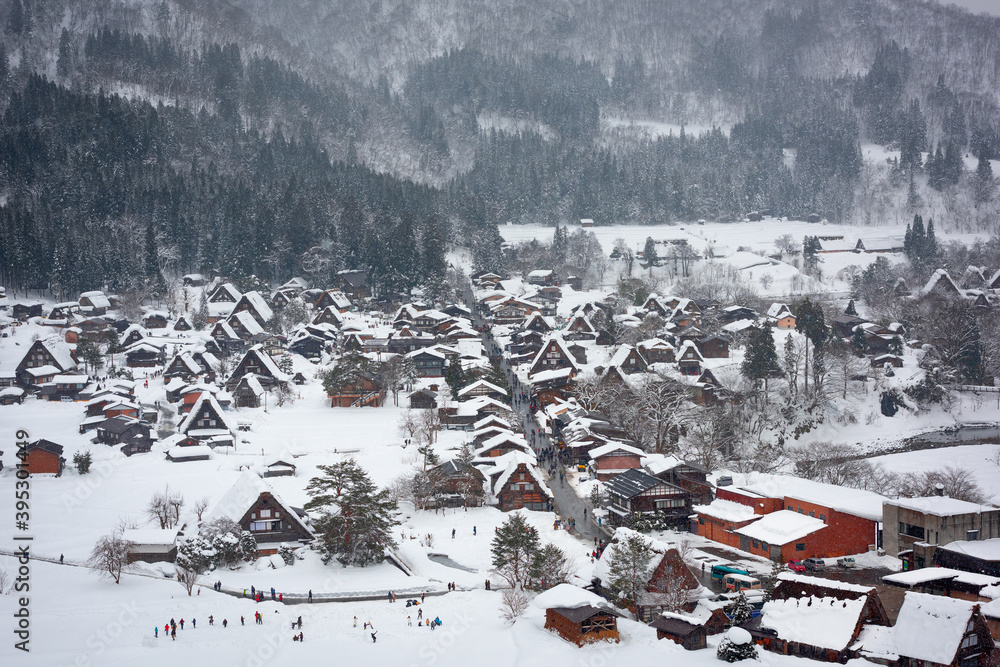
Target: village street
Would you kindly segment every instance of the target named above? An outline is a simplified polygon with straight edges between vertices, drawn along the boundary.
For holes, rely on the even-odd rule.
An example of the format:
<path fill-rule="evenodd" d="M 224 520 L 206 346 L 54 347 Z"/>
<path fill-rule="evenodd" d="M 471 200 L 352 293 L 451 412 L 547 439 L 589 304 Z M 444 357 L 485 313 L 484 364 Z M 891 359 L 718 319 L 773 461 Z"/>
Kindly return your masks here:
<path fill-rule="evenodd" d="M 547 435 L 540 430 L 530 411 L 530 400 L 520 400 L 520 392 L 524 389 L 504 358 L 501 349 L 495 340 L 489 323 L 478 310 L 470 286 L 465 291 L 466 306 L 472 311 L 474 326 L 481 328 L 484 346 L 490 358 L 498 362 L 502 370 L 506 375 L 512 393 L 511 404 L 521 420 L 521 424 L 525 437 L 535 450 L 536 454 L 554 446 Z M 604 539 L 606 535 L 600 534 L 597 526 L 591 522 L 589 503 L 579 497 L 562 476 L 576 474 L 576 470 L 569 470 L 557 459 L 554 475 L 548 475 L 549 465 L 539 466 L 547 480 L 554 497 L 553 504 L 564 526 L 567 519 L 573 519 L 576 526 L 569 532 L 578 537 L 586 545 L 592 547 L 595 543 L 595 538 Z M 531 392 L 525 391 L 525 397 Z"/>

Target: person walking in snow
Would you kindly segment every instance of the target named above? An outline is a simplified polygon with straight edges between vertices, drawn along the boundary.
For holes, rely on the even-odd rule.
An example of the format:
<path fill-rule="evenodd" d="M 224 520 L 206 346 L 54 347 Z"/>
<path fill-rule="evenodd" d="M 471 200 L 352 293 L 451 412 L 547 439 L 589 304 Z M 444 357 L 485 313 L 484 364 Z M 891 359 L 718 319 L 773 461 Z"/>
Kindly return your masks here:
<path fill-rule="evenodd" d="M 154 637 L 157 638 L 158 638 L 158 626 L 154 627 Z"/>
<path fill-rule="evenodd" d="M 313 599 L 313 597 L 311 589 L 308 592 L 308 599 L 309 603 L 312 603 Z"/>
<path fill-rule="evenodd" d="M 184 624 L 185 622 L 183 618 L 180 621 L 180 625 L 182 631 L 184 628 Z"/>
<path fill-rule="evenodd" d="M 456 529 L 453 528 L 452 531 L 452 539 L 454 539 L 456 535 Z"/>
<path fill-rule="evenodd" d="M 353 621 L 353 627 L 356 628 L 357 622 L 357 618 L 358 617 L 354 616 Z"/>
<path fill-rule="evenodd" d="M 215 616 L 211 615 L 209 617 L 209 622 L 210 626 L 213 626 L 214 624 L 214 617 Z"/>
<path fill-rule="evenodd" d="M 418 621 L 422 620 L 422 608 L 419 608 L 417 617 Z"/>
<path fill-rule="evenodd" d="M 376 643 L 376 637 L 377 631 L 370 633 L 371 635 L 372 640 L 373 644 Z"/>
<path fill-rule="evenodd" d="M 170 627 L 169 623 L 166 623 L 164 628 L 165 634 L 165 635 L 169 634 L 170 628 Z"/>
<path fill-rule="evenodd" d="M 243 616 L 240 617 L 241 625 L 241 626 L 245 626 L 245 617 Z"/>
<path fill-rule="evenodd" d="M 192 627 L 195 628 L 196 628 L 196 618 L 193 618 L 192 621 Z"/>
<path fill-rule="evenodd" d="M 473 528 L 473 533 L 475 537 L 477 534 L 477 528 L 475 525 Z"/>
<path fill-rule="evenodd" d="M 226 628 L 228 624 L 228 623 L 227 619 L 224 619 L 222 625 L 223 623 L 223 627 Z"/>
<path fill-rule="evenodd" d="M 174 642 L 176 639 L 176 628 L 173 628 L 171 631 L 171 638 Z"/>
<path fill-rule="evenodd" d="M 409 627 L 412 627 L 412 617 L 410 616 L 407 617 L 407 622 Z"/>

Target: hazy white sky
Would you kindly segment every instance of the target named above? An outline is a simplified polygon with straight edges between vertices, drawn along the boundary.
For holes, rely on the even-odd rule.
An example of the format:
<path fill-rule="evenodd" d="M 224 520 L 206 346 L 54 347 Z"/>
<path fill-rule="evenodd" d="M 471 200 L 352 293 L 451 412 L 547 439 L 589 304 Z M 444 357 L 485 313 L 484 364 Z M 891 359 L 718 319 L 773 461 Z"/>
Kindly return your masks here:
<path fill-rule="evenodd" d="M 943 0 L 943 4 L 948 4 L 953 3 L 959 6 L 967 9 L 975 13 L 986 12 L 996 15 L 1000 15 L 1000 0 Z"/>

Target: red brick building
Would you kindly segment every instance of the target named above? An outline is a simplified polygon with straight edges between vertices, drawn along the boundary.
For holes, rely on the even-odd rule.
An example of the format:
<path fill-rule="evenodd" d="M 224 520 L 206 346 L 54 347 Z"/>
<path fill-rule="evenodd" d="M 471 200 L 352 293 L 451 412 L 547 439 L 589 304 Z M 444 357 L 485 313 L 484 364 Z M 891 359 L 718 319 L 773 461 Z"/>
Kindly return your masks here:
<path fill-rule="evenodd" d="M 645 455 L 643 451 L 635 447 L 615 442 L 611 442 L 590 450 L 589 455 L 592 461 L 592 469 L 599 481 L 605 481 L 630 469 L 641 467 L 641 458 Z"/>
<path fill-rule="evenodd" d="M 835 557 L 866 552 L 870 546 L 880 544 L 882 514 L 880 504 L 882 497 L 875 493 L 820 483 L 789 476 L 756 474 L 750 476 L 739 486 L 717 488 L 717 502 L 696 508 L 698 515 L 698 534 L 748 552 L 782 561 L 812 557 Z M 795 513 L 802 518 L 795 520 L 785 514 L 754 527 L 760 519 L 718 500 L 752 508 L 755 515 L 767 516 L 779 512 Z"/>
<path fill-rule="evenodd" d="M 26 452 L 25 465 L 29 474 L 50 474 L 61 475 L 66 460 L 62 457 L 63 450 L 62 446 L 47 440 L 41 439 L 27 445 Z"/>

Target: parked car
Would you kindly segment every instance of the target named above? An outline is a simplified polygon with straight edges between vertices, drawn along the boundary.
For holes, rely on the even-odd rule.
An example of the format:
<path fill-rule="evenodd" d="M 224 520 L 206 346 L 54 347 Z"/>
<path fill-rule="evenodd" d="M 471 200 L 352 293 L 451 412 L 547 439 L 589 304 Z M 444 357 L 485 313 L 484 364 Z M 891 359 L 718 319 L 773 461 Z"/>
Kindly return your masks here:
<path fill-rule="evenodd" d="M 821 558 L 807 558 L 802 561 L 804 566 L 807 571 L 815 571 L 817 572 L 825 570 L 825 561 Z"/>
<path fill-rule="evenodd" d="M 804 572 L 806 568 L 802 561 L 793 559 L 788 562 L 789 569 L 795 572 Z"/>
<path fill-rule="evenodd" d="M 842 557 L 837 560 L 837 565 L 842 568 L 848 569 L 853 568 L 856 566 L 854 558 L 850 557 Z"/>
<path fill-rule="evenodd" d="M 725 486 L 729 486 L 733 484 L 733 478 L 728 475 L 717 477 L 716 484 L 717 487 Z"/>

